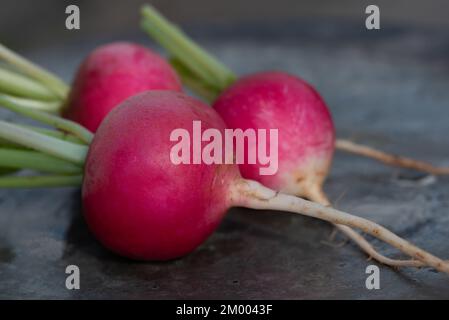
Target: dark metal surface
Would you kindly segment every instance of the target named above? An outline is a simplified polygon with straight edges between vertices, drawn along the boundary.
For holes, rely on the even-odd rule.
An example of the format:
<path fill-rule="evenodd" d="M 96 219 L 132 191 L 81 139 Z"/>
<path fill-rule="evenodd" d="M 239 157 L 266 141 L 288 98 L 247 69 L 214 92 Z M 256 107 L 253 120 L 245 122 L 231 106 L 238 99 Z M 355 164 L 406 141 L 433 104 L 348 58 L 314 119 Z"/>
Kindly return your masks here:
<path fill-rule="evenodd" d="M 82 218 L 78 190 L 68 189 L 39 190 L 0 190 L 0 298 L 175 298 L 298 299 L 307 298 L 380 299 L 449 298 L 449 277 L 427 269 L 418 270 L 381 268 L 381 289 L 369 291 L 365 287 L 365 267 L 372 263 L 354 245 L 334 246 L 325 243 L 333 229 L 327 224 L 313 219 L 274 212 L 262 212 L 240 209 L 232 210 L 214 235 L 200 248 L 185 258 L 165 263 L 139 263 L 120 258 L 103 249 L 90 235 Z M 383 149 L 416 157 L 443 165 L 449 165 L 449 34 L 433 30 L 423 31 L 384 27 L 381 31 L 367 32 L 362 25 L 305 23 L 259 28 L 246 26 L 242 28 L 192 32 L 201 42 L 234 69 L 242 73 L 263 69 L 283 69 L 299 75 L 314 84 L 323 95 L 331 108 L 339 135 L 353 138 Z M 337 152 L 332 171 L 324 189 L 337 207 L 379 222 L 406 238 L 440 256 L 449 258 L 449 178 L 424 179 L 418 174 L 382 166 L 372 161 Z M 37 50 L 26 54 L 69 79 L 78 62 L 96 43 L 68 43 L 62 47 Z M 81 290 L 68 291 L 65 287 L 65 267 L 71 263 L 81 268 Z M 396 252 L 378 242 L 373 241 L 383 252 L 395 256 Z M 11 116 L 3 111 L 1 117 Z"/>

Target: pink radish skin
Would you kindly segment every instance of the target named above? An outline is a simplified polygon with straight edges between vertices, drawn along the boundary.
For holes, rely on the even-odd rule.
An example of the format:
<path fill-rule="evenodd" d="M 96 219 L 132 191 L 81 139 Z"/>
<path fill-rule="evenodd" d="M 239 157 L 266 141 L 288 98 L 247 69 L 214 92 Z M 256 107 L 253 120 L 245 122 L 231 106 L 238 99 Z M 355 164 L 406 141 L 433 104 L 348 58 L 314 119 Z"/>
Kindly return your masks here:
<path fill-rule="evenodd" d="M 105 246 L 122 255 L 136 259 L 149 260 L 165 260 L 182 256 L 193 250 L 207 238 L 217 226 L 230 204 L 226 197 L 230 182 L 239 175 L 237 167 L 228 165 L 173 165 L 169 159 L 170 148 L 173 143 L 169 141 L 170 132 L 176 128 L 192 128 L 192 121 L 201 119 L 203 129 L 214 127 L 224 132 L 225 125 L 216 112 L 211 108 L 192 98 L 182 95 L 155 92 L 152 94 L 146 93 L 127 100 L 105 119 L 96 134 L 87 158 L 83 188 L 83 201 L 86 219 L 93 232 Z M 156 130 L 157 135 L 147 133 Z"/>
<path fill-rule="evenodd" d="M 320 189 L 328 173 L 334 152 L 335 132 L 330 112 L 320 95 L 306 82 L 294 76 L 281 72 L 272 71 L 253 74 L 243 77 L 238 80 L 220 95 L 213 105 L 216 111 L 221 115 L 228 127 L 246 129 L 279 129 L 279 168 L 276 175 L 259 175 L 260 164 L 246 164 L 240 165 L 240 172 L 244 178 L 256 180 L 269 187 L 282 192 L 302 196 L 308 196 Z"/>
<path fill-rule="evenodd" d="M 149 90 L 163 90 L 182 91 L 182 85 L 176 73 L 164 58 L 152 51 L 140 45 L 124 42 L 117 42 L 102 46 L 93 51 L 83 62 L 76 75 L 63 116 L 76 122 L 95 132 L 104 117 L 118 104 L 132 95 Z"/>
<path fill-rule="evenodd" d="M 195 99 L 176 92 L 162 91 L 152 91 L 143 93 L 130 98 L 112 111 L 101 124 L 92 142 L 86 159 L 82 195 L 85 218 L 91 230 L 104 245 L 120 255 L 141 260 L 166 260 L 176 258 L 191 252 L 215 230 L 229 208 L 233 206 L 242 206 L 250 208 L 288 211 L 360 229 L 388 243 L 421 262 L 421 265 L 431 266 L 441 271 L 449 273 L 449 264 L 400 238 L 381 226 L 362 218 L 290 195 L 283 194 L 267 188 L 256 182 L 242 178 L 235 164 L 216 164 L 174 165 L 169 158 L 174 143 L 169 138 L 173 130 L 181 128 L 192 131 L 193 121 L 201 121 L 203 130 L 214 127 L 224 135 L 225 123 L 214 110 Z"/>

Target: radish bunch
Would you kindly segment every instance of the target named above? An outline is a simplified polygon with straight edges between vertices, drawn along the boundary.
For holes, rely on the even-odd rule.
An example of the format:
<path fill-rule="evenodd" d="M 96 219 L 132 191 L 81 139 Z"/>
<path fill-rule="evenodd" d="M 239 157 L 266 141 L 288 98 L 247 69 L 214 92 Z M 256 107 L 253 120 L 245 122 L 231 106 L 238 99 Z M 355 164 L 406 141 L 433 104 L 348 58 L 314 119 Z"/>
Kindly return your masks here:
<path fill-rule="evenodd" d="M 112 110 L 102 123 L 90 143 L 78 144 L 0 120 L 0 138 L 29 148 L 40 154 L 84 167 L 84 176 L 82 182 L 82 199 L 85 218 L 93 234 L 109 249 L 123 256 L 143 260 L 166 260 L 182 256 L 195 249 L 214 231 L 230 207 L 239 206 L 256 209 L 265 209 L 285 211 L 306 215 L 337 224 L 359 229 L 390 244 L 413 258 L 412 262 L 417 266 L 429 266 L 449 274 L 449 264 L 404 240 L 378 224 L 362 218 L 297 197 L 280 193 L 265 187 L 256 181 L 243 179 L 236 164 L 226 164 L 174 165 L 169 158 L 174 143 L 168 138 L 174 130 L 182 128 L 192 133 L 192 122 L 201 121 L 204 130 L 213 129 L 223 133 L 226 127 L 225 123 L 213 109 L 195 99 L 174 91 L 152 91 L 142 93 L 129 98 Z M 68 180 L 60 184 L 79 185 L 82 181 Z M 0 185 L 9 186 L 0 179 Z"/>
<path fill-rule="evenodd" d="M 31 169 L 48 175 L 28 176 L 0 176 L 0 187 L 25 187 L 82 185 L 84 214 L 91 230 L 104 245 L 119 254 L 132 258 L 146 260 L 164 260 L 179 257 L 193 250 L 213 232 L 228 209 L 233 206 L 288 211 L 318 218 L 333 223 L 373 257 L 384 263 L 397 266 L 431 266 L 445 273 L 449 271 L 447 263 L 412 245 L 373 222 L 327 207 L 329 202 L 321 189 L 333 157 L 335 137 L 332 119 L 325 103 L 312 87 L 299 78 L 279 72 L 259 73 L 238 79 L 222 65 L 193 44 L 148 6 L 145 10 L 144 25 L 169 52 L 176 55 L 173 65 L 186 83 L 197 92 L 209 98 L 219 95 L 211 108 L 199 101 L 180 93 L 181 88 L 177 75 L 162 58 L 145 48 L 127 43 L 116 43 L 96 49 L 83 63 L 70 90 L 59 79 L 1 46 L 0 57 L 19 72 L 2 74 L 6 80 L 13 74 L 13 87 L 0 77 L 0 105 L 53 127 L 49 129 L 19 126 L 0 120 L 0 142 L 9 147 L 0 149 L 0 168 Z M 228 164 L 174 165 L 170 160 L 170 132 L 178 128 L 191 129 L 193 121 L 202 121 L 204 130 L 213 129 L 223 132 L 225 128 L 280 129 L 279 170 L 274 176 L 259 176 L 260 164 Z M 351 228 L 357 228 L 391 244 L 414 260 L 392 260 L 377 253 L 365 239 Z M 407 159 L 403 160 L 412 167 L 435 173 L 445 173 L 448 169 L 441 169 Z M 336 145 L 354 149 L 354 144 L 339 139 Z M 52 112 L 62 111 L 66 119 L 36 109 Z M 363 147 L 367 156 L 378 151 Z M 321 204 L 307 201 L 293 195 L 309 198 Z M 387 155 L 380 153 L 382 162 Z"/>

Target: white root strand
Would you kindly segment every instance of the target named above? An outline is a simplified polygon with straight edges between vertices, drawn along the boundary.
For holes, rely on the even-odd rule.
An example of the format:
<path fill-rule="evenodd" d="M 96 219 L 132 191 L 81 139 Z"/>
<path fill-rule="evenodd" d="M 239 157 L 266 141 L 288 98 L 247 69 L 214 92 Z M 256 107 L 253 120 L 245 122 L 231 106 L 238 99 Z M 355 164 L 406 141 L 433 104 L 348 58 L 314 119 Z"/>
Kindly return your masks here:
<path fill-rule="evenodd" d="M 356 228 L 377 238 L 391 245 L 413 258 L 422 262 L 426 266 L 432 267 L 439 271 L 444 272 L 449 274 L 449 264 L 437 257 L 419 248 L 405 240 L 399 237 L 384 227 L 367 219 L 349 214 L 342 211 L 297 197 L 276 192 L 266 187 L 257 182 L 242 179 L 235 182 L 231 190 L 232 204 L 236 206 L 248 207 L 253 209 L 286 211 L 316 218 L 340 225 L 345 225 L 352 228 Z"/>
<path fill-rule="evenodd" d="M 434 175 L 449 175 L 449 167 L 437 167 L 430 164 L 426 162 L 420 161 L 405 157 L 395 155 L 384 152 L 365 145 L 355 143 L 348 140 L 342 139 L 337 139 L 335 145 L 336 149 L 374 159 L 388 165 L 405 168 L 412 169 Z"/>
<path fill-rule="evenodd" d="M 423 262 L 418 260 L 404 260 L 392 259 L 385 256 L 380 253 L 360 234 L 346 225 L 333 224 L 337 230 L 341 231 L 344 234 L 364 251 L 367 255 L 380 263 L 393 267 L 422 267 L 426 265 Z M 332 206 L 329 200 L 319 186 L 317 188 L 310 190 L 306 197 L 310 200 L 321 204 L 327 207 Z"/>

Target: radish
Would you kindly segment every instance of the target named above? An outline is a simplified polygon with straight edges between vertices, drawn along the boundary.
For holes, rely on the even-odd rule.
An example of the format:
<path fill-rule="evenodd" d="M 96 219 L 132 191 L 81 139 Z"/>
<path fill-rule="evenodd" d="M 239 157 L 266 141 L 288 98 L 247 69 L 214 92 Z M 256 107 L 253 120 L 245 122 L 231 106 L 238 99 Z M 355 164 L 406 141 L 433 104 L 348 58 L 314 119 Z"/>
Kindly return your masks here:
<path fill-rule="evenodd" d="M 242 77 L 221 94 L 215 102 L 213 106 L 230 128 L 253 129 L 270 129 L 279 128 L 279 148 L 278 157 L 279 169 L 275 175 L 259 175 L 260 163 L 240 165 L 240 171 L 243 177 L 258 181 L 267 186 L 279 191 L 312 199 L 316 201 L 321 191 L 322 185 L 328 173 L 333 158 L 335 136 L 333 122 L 329 111 L 318 93 L 306 83 L 295 77 L 279 72 L 265 72 Z"/>
<path fill-rule="evenodd" d="M 102 46 L 93 51 L 84 61 L 77 72 L 66 107 L 63 112 L 64 116 L 79 123 L 88 129 L 94 132 L 104 118 L 114 106 L 134 94 L 148 90 L 165 90 L 182 91 L 182 86 L 177 75 L 170 65 L 160 56 L 154 52 L 140 45 L 124 42 L 117 42 Z"/>
<path fill-rule="evenodd" d="M 94 132 L 102 120 L 113 107 L 131 95 L 148 90 L 165 90 L 182 91 L 182 86 L 176 73 L 167 61 L 155 52 L 140 45 L 127 42 L 114 42 L 97 48 L 86 58 L 79 68 L 71 88 L 67 87 L 62 80 L 24 59 L 0 44 L 0 59 L 9 64 L 9 69 L 0 68 L 0 104 L 5 100 L 27 108 L 59 113 L 62 112 L 63 116 L 79 123 L 88 129 Z"/>
<path fill-rule="evenodd" d="M 225 124 L 218 114 L 211 108 L 199 101 L 180 93 L 165 91 L 152 91 L 139 94 L 126 100 L 109 114 L 100 126 L 89 147 L 77 145 L 0 120 L 0 138 L 32 148 L 36 151 L 55 156 L 75 164 L 84 163 L 84 177 L 82 185 L 82 198 L 85 218 L 94 235 L 107 247 L 120 255 L 139 260 L 169 260 L 189 253 L 206 240 L 219 224 L 228 209 L 233 206 L 286 211 L 305 215 L 334 223 L 360 229 L 386 242 L 415 259 L 413 263 L 417 266 L 430 266 L 440 271 L 449 273 L 449 264 L 409 243 L 376 223 L 350 214 L 293 196 L 280 193 L 266 187 L 255 181 L 242 179 L 236 164 L 173 164 L 170 156 L 174 142 L 169 139 L 174 131 L 182 128 L 191 133 L 194 121 L 201 121 L 203 130 L 212 129 L 224 135 Z M 71 179 L 60 184 L 78 184 L 79 180 Z M 16 179 L 14 186 L 19 186 Z"/>
<path fill-rule="evenodd" d="M 107 113 L 117 104 L 133 94 L 147 90 L 160 89 L 181 91 L 182 87 L 176 72 L 163 58 L 154 52 L 139 45 L 125 42 L 116 42 L 98 48 L 87 57 L 77 73 L 72 90 L 59 78 L 17 54 L 0 44 L 0 105 L 22 114 L 58 128 L 65 132 L 49 131 L 43 133 L 60 138 L 83 143 L 89 143 L 92 135 L 87 129 L 94 132 Z M 10 174 L 20 169 L 40 169 L 39 165 L 45 163 L 47 168 L 55 167 L 51 171 L 57 175 L 45 177 L 45 186 L 59 185 L 63 181 L 78 181 L 80 177 L 68 178 L 57 174 L 67 174 L 62 169 L 66 164 L 62 164 L 55 159 L 47 159 L 28 153 L 26 159 L 19 145 L 6 145 L 0 140 L 0 152 L 4 155 L 0 160 L 0 175 Z M 7 185 L 23 185 L 34 186 L 44 182 L 44 177 L 20 177 L 6 176 L 2 181 Z M 86 126 L 82 127 L 53 117 L 50 113 L 62 113 L 66 117 Z M 32 130 L 42 133 L 44 129 L 32 126 Z M 2 150 L 5 146 L 15 150 Z M 50 114 L 38 113 L 44 110 Z"/>
<path fill-rule="evenodd" d="M 237 76 L 225 66 L 201 48 L 183 32 L 168 21 L 149 4 L 142 7 L 142 27 L 149 35 L 172 55 L 172 64 L 177 70 L 186 85 L 199 95 L 213 102 L 221 93 L 237 80 Z M 449 167 L 435 167 L 428 163 L 386 153 L 373 148 L 342 139 L 336 139 L 335 147 L 340 150 L 375 159 L 389 165 L 413 169 L 436 175 L 442 175 L 449 174 Z M 272 106 L 272 110 L 266 112 L 283 112 L 280 106 L 284 104 L 291 105 L 290 110 L 294 107 L 291 102 L 302 94 L 307 97 L 312 94 L 316 94 L 314 89 L 298 77 L 296 82 L 302 82 L 298 92 L 289 91 L 283 96 L 284 102 L 280 98 L 276 106 Z M 293 118 L 289 122 L 273 123 L 274 127 L 293 125 L 301 120 Z M 261 78 L 267 80 L 268 87 L 280 76 L 279 72 L 274 73 L 275 77 L 271 80 L 266 77 L 267 73 L 263 72 Z M 220 109 L 222 116 L 226 113 L 235 115 L 243 106 L 238 106 L 239 110 L 225 111 L 225 107 L 220 103 Z M 258 108 L 254 106 L 253 114 L 246 117 L 250 122 L 252 118 L 259 119 Z M 318 110 L 323 103 L 319 97 L 316 101 Z M 257 73 L 247 77 L 255 80 L 259 76 Z M 292 75 L 284 74 L 283 79 L 291 79 Z M 300 115 L 303 111 L 295 111 L 296 115 Z M 285 114 L 285 120 L 293 114 Z M 298 104 L 298 108 L 302 109 L 304 105 Z M 232 109 L 234 105 L 227 106 Z M 313 105 L 306 108 L 314 108 Z M 291 158 L 296 156 L 292 153 Z"/>
<path fill-rule="evenodd" d="M 279 128 L 279 143 L 278 159 L 279 167 L 276 175 L 259 175 L 261 163 L 239 165 L 241 174 L 245 178 L 255 180 L 270 188 L 289 194 L 304 197 L 327 206 L 332 205 L 323 191 L 323 184 L 329 172 L 335 148 L 335 132 L 331 115 L 325 103 L 318 93 L 309 85 L 300 79 L 282 72 L 262 72 L 240 78 L 220 95 L 213 105 L 229 128 L 252 129 L 270 129 Z M 384 264 L 395 266 L 413 265 L 415 262 L 392 260 L 380 254 L 358 233 L 346 226 L 340 225 L 334 225 L 358 245 L 371 257 Z"/>

